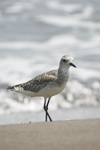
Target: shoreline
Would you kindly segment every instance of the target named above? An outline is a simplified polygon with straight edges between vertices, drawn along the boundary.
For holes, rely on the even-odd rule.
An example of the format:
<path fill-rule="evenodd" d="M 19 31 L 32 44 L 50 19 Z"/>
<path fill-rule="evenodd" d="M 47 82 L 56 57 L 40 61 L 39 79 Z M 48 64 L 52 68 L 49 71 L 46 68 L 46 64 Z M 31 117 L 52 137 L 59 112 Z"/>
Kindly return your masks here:
<path fill-rule="evenodd" d="M 74 120 L 87 119 L 91 119 L 100 118 L 100 106 L 86 106 L 88 107 L 82 106 L 84 107 L 77 107 L 66 109 L 58 108 L 60 109 L 54 110 L 49 110 L 49 113 L 53 120 L 53 121 L 70 120 Z M 16 113 L 10 114 L 0 115 L 0 125 L 15 124 L 21 124 L 21 122 L 28 123 L 29 121 L 34 122 L 44 122 L 45 117 L 45 113 L 43 109 L 42 111 L 38 112 L 26 112 Z"/>
<path fill-rule="evenodd" d="M 66 148 L 70 150 L 98 150 L 100 147 L 100 119 L 87 119 L 83 120 L 77 120 L 59 121 L 49 122 L 29 123 L 25 124 L 5 125 L 0 125 L 0 148 L 3 150 L 22 150 L 20 149 L 28 150 L 26 149 L 33 150 L 33 149 L 40 150 L 57 150 L 66 150 Z"/>

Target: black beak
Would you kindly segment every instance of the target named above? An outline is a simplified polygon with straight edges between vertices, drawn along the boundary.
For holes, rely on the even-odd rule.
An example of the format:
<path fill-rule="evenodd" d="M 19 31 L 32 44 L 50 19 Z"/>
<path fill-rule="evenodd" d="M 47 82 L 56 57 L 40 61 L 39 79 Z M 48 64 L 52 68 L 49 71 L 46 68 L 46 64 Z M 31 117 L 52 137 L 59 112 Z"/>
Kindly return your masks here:
<path fill-rule="evenodd" d="M 76 66 L 72 63 L 70 63 L 70 65 L 76 68 Z"/>

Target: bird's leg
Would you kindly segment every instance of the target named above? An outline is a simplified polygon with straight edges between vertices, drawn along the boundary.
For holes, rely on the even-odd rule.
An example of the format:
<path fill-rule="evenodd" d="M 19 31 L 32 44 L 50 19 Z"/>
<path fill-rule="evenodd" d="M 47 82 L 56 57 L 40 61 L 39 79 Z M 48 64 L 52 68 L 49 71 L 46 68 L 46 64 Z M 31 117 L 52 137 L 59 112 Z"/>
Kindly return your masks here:
<path fill-rule="evenodd" d="M 48 109 L 46 104 L 45 106 L 46 112 L 45 121 L 47 121 L 47 111 Z"/>
<path fill-rule="evenodd" d="M 47 110 L 48 110 L 48 106 L 50 101 L 50 97 L 48 101 L 46 106 L 46 98 L 44 102 L 44 107 L 43 107 L 46 113 L 45 121 L 47 121 L 47 116 L 48 116 L 50 121 L 52 121 L 52 120 Z"/>
<path fill-rule="evenodd" d="M 46 107 L 47 107 L 47 111 L 48 110 L 48 106 L 50 101 L 50 99 L 49 97 Z"/>
<path fill-rule="evenodd" d="M 46 111 L 47 109 L 48 111 L 48 107 L 50 100 L 50 99 L 49 97 L 46 107 Z M 47 110 L 47 117 L 48 116 L 50 121 L 52 121 L 52 120 L 48 112 Z"/>
<path fill-rule="evenodd" d="M 44 106 L 43 107 L 45 111 L 45 121 L 47 121 L 47 116 L 46 103 L 46 98 L 44 101 Z"/>

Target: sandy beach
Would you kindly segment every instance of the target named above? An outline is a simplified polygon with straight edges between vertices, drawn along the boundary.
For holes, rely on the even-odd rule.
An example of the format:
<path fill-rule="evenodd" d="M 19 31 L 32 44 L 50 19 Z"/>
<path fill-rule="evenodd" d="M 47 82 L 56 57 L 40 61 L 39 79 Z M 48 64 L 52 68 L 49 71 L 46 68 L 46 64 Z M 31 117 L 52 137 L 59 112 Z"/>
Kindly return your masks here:
<path fill-rule="evenodd" d="M 99 150 L 100 148 L 100 119 L 88 119 L 86 120 L 78 120 L 62 121 L 50 122 L 30 123 L 25 124 L 5 125 L 1 125 L 0 128 L 0 150 L 46 150 L 67 150 L 65 149 L 72 150 Z"/>

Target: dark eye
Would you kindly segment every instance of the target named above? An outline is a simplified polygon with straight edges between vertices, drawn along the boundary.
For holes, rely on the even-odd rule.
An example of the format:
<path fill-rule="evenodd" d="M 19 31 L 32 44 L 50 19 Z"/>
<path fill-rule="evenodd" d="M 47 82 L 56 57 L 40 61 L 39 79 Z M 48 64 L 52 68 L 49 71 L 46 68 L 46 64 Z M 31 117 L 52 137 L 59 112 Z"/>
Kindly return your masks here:
<path fill-rule="evenodd" d="M 68 62 L 68 60 L 64 59 L 63 58 L 63 62 Z"/>
<path fill-rule="evenodd" d="M 63 59 L 63 62 L 66 62 L 66 59 Z"/>

